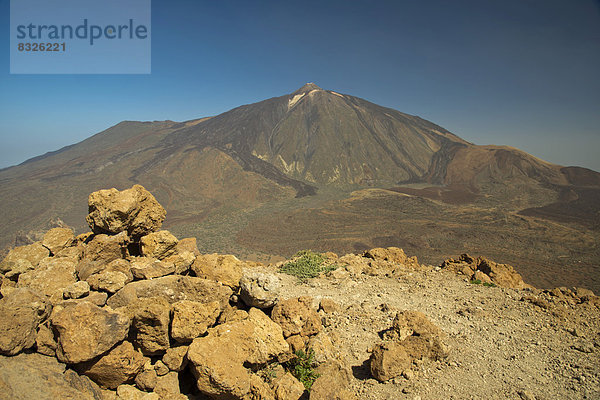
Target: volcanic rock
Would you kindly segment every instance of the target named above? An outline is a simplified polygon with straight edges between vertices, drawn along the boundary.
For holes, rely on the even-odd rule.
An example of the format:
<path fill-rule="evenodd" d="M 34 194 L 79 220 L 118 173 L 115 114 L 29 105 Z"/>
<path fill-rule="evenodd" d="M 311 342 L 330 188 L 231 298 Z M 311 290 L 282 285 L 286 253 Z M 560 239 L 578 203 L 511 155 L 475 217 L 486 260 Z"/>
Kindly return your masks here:
<path fill-rule="evenodd" d="M 132 381 L 143 366 L 145 362 L 144 356 L 138 351 L 134 350 L 133 346 L 129 341 L 124 341 L 99 358 L 77 365 L 76 368 L 79 372 L 84 374 L 103 387 L 112 389 L 116 389 L 120 385 Z"/>
<path fill-rule="evenodd" d="M 144 355 L 155 355 L 166 351 L 169 347 L 170 304 L 167 300 L 161 297 L 151 297 L 136 301 L 127 308 L 133 314 L 133 319 L 131 332 L 131 336 L 134 344 L 141 349 Z"/>
<path fill-rule="evenodd" d="M 90 285 L 85 281 L 78 281 L 64 288 L 63 293 L 63 297 L 66 299 L 78 299 L 83 297 L 89 295 L 90 289 Z"/>
<path fill-rule="evenodd" d="M 65 248 L 71 245 L 75 239 L 75 237 L 72 229 L 66 228 L 53 228 L 46 232 L 42 240 L 42 245 L 50 250 L 51 254 L 54 255 Z"/>
<path fill-rule="evenodd" d="M 245 304 L 251 307 L 255 307 L 263 309 L 273 307 L 278 299 L 280 287 L 280 279 L 275 275 L 249 269 L 245 269 L 242 277 L 240 281 L 240 297 Z"/>
<path fill-rule="evenodd" d="M 356 397 L 350 389 L 350 384 L 352 377 L 351 371 L 339 361 L 332 360 L 318 366 L 316 372 L 319 376 L 314 382 L 311 388 L 310 397 L 311 400 L 329 399 L 336 400 L 356 400 Z"/>
<path fill-rule="evenodd" d="M 108 305 L 114 309 L 125 306 L 140 299 L 155 297 L 161 297 L 167 300 L 171 304 L 181 300 L 186 300 L 202 302 L 218 301 L 222 310 L 228 303 L 232 292 L 230 288 L 213 281 L 195 277 L 187 276 L 171 275 L 150 280 L 146 280 L 131 282 L 112 296 L 108 301 Z"/>
<path fill-rule="evenodd" d="M 132 237 L 139 237 L 159 229 L 166 216 L 166 211 L 156 200 L 153 195 L 140 185 L 135 185 L 130 189 L 119 191 L 115 188 L 93 192 L 88 198 L 89 213 L 86 219 L 90 227 L 94 233 L 104 233 L 115 234 L 125 231 Z"/>
<path fill-rule="evenodd" d="M 51 309 L 47 299 L 29 288 L 19 288 L 14 290 L 7 296 L 0 300 L 0 354 L 9 355 L 14 355 L 25 349 L 31 348 L 35 343 L 38 325 L 47 317 Z"/>
<path fill-rule="evenodd" d="M 156 385 L 158 377 L 156 371 L 152 368 L 153 369 L 144 370 L 138 373 L 138 374 L 135 378 L 135 385 L 139 388 L 145 391 L 152 391 Z"/>
<path fill-rule="evenodd" d="M 162 358 L 162 362 L 172 371 L 179 372 L 185 368 L 187 364 L 187 359 L 186 357 L 188 349 L 188 346 L 179 346 L 175 347 L 168 348 L 165 354 Z"/>
<path fill-rule="evenodd" d="M 117 387 L 117 398 L 120 400 L 162 400 L 158 394 L 154 393 L 147 393 L 140 390 L 131 385 L 124 384 Z"/>
<path fill-rule="evenodd" d="M 172 235 L 169 231 L 162 230 L 157 232 L 153 232 L 141 237 L 140 242 L 142 255 L 146 257 L 161 259 L 168 257 L 175 254 L 178 241 L 176 237 Z"/>
<path fill-rule="evenodd" d="M 199 277 L 219 282 L 235 290 L 239 287 L 240 281 L 245 263 L 241 261 L 232 255 L 209 254 L 197 256 L 191 267 L 195 275 Z"/>
<path fill-rule="evenodd" d="M 275 379 L 273 383 L 273 388 L 276 400 L 299 400 L 303 396 L 305 389 L 304 385 L 290 373 L 288 372 L 283 375 Z"/>
<path fill-rule="evenodd" d="M 242 398 L 251 392 L 251 372 L 244 367 L 245 363 L 252 365 L 258 365 L 266 363 L 281 354 L 287 352 L 289 348 L 283 337 L 281 327 L 273 322 L 260 310 L 253 308 L 249 312 L 249 319 L 219 325 L 209 331 L 208 336 L 195 339 L 190 346 L 187 355 L 191 369 L 197 380 L 198 389 L 209 396 L 227 398 Z"/>
<path fill-rule="evenodd" d="M 83 256 L 80 262 L 77 266 L 77 272 L 80 280 L 85 280 L 91 275 L 102 271 L 111 261 L 127 257 L 127 246 L 129 242 L 129 238 L 125 232 L 116 235 L 112 236 L 103 234 L 99 234 L 92 237 L 90 241 L 84 245 L 84 249 Z"/>
<path fill-rule="evenodd" d="M 173 317 L 171 329 L 171 337 L 179 342 L 186 343 L 190 342 L 197 337 L 205 334 L 207 330 L 210 326 L 214 325 L 220 313 L 220 307 L 219 302 L 215 301 L 208 303 L 202 303 L 185 300 L 173 303 L 172 308 Z"/>
<path fill-rule="evenodd" d="M 55 357 L 56 353 L 57 344 L 54 338 L 54 334 L 48 325 L 47 327 L 48 322 L 42 324 L 40 323 L 35 341 L 36 347 L 37 352 L 44 355 Z"/>
<path fill-rule="evenodd" d="M 106 271 L 106 270 L 99 273 L 93 274 L 87 278 L 87 282 L 91 288 L 97 291 L 101 291 L 111 293 L 115 293 L 124 287 L 131 279 L 125 274 L 119 271 Z"/>
<path fill-rule="evenodd" d="M 90 360 L 106 352 L 125 338 L 129 330 L 130 319 L 121 313 L 98 307 L 88 302 L 82 302 L 64 307 L 56 307 L 53 311 L 51 317 L 51 325 L 57 336 L 57 356 L 60 361 L 72 364 L 79 363 Z"/>
<path fill-rule="evenodd" d="M 27 287 L 39 293 L 53 298 L 53 301 L 62 300 L 64 289 L 77 281 L 75 263 L 65 258 L 46 258 L 41 261 L 36 269 L 20 275 L 18 282 L 18 287 Z"/>
<path fill-rule="evenodd" d="M 0 264 L 0 273 L 5 274 L 10 271 L 18 265 L 19 266 L 19 270 L 23 272 L 36 268 L 41 260 L 49 256 L 50 254 L 49 250 L 42 245 L 41 242 L 36 242 L 32 244 L 13 248 L 7 255 Z"/>
<path fill-rule="evenodd" d="M 373 377 L 381 382 L 390 380 L 390 379 L 401 376 L 403 372 L 409 370 L 412 364 L 412 360 L 405 348 L 401 343 L 391 341 L 378 344 L 374 349 L 371 355 L 370 364 L 370 370 Z"/>
<path fill-rule="evenodd" d="M 173 263 L 169 263 L 147 256 L 149 257 L 136 257 L 131 260 L 131 272 L 136 279 L 152 279 L 172 274 L 175 272 L 175 266 Z"/>
<path fill-rule="evenodd" d="M 311 308 L 312 299 L 300 297 L 293 299 L 279 301 L 272 311 L 271 318 L 282 327 L 284 336 L 288 337 L 292 335 L 298 334 L 302 336 L 308 336 L 316 334 L 322 329 L 321 320 L 318 314 Z"/>
<path fill-rule="evenodd" d="M 66 366 L 52 357 L 33 353 L 31 354 L 22 354 L 12 357 L 0 357 L 0 387 L 2 391 L 0 395 L 3 399 L 20 400 L 34 399 L 39 400 L 48 400 L 65 399 L 98 400 L 103 398 L 102 390 L 85 376 L 79 376 L 73 371 L 65 370 Z"/>

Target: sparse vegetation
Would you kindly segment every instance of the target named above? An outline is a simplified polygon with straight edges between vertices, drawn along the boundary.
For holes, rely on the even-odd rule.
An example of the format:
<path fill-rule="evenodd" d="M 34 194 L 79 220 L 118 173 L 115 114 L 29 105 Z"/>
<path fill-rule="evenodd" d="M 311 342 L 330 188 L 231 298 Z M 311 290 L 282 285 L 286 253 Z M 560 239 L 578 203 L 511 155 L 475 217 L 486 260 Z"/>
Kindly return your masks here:
<path fill-rule="evenodd" d="M 277 368 L 279 365 L 278 363 L 274 363 L 269 365 L 261 371 L 261 374 L 263 378 L 266 382 L 271 383 L 278 377 L 277 372 Z"/>
<path fill-rule="evenodd" d="M 295 254 L 292 261 L 288 262 L 281 267 L 280 272 L 295 276 L 302 281 L 316 277 L 322 273 L 332 271 L 339 266 L 335 264 L 327 264 L 327 258 L 321 254 L 310 250 L 304 250 Z"/>
<path fill-rule="evenodd" d="M 492 282 L 483 282 L 479 279 L 475 279 L 470 281 L 471 284 L 481 285 L 480 284 L 487 287 L 496 287 L 497 285 Z"/>
<path fill-rule="evenodd" d="M 286 367 L 290 372 L 293 375 L 302 383 L 307 391 L 310 391 L 313 383 L 320 375 L 315 371 L 316 363 L 314 359 L 314 352 L 311 348 L 306 351 L 300 350 L 295 352 L 296 357 L 286 363 Z"/>

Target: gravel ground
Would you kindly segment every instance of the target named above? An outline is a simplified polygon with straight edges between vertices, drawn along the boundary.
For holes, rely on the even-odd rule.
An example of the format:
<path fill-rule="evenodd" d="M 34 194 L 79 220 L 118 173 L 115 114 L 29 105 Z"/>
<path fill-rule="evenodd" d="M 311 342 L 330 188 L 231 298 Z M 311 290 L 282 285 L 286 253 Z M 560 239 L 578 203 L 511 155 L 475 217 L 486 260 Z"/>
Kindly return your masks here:
<path fill-rule="evenodd" d="M 322 298 L 332 298 L 339 306 L 339 311 L 322 315 L 326 331 L 334 342 L 335 348 L 352 368 L 356 393 L 362 399 L 600 399 L 600 312 L 596 306 L 589 304 L 552 305 L 548 308 L 540 307 L 525 299 L 538 291 L 509 289 L 474 285 L 451 272 L 429 268 L 424 271 L 406 271 L 393 277 L 359 275 L 354 277 L 345 272 L 313 279 L 306 283 L 299 283 L 294 277 L 283 275 L 283 297 L 313 296 L 316 304 Z M 397 310 L 421 311 L 445 333 L 445 342 L 450 348 L 450 356 L 442 362 L 424 361 L 419 364 L 415 374 L 381 383 L 371 378 L 368 369 L 369 350 L 380 341 L 378 332 L 389 328 Z"/>

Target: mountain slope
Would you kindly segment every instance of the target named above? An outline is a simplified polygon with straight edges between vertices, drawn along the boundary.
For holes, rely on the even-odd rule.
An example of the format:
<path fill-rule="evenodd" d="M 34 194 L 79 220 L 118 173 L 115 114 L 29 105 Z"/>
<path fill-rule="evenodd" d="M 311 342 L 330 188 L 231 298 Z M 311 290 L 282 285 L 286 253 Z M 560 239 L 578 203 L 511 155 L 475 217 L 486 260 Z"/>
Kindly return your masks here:
<path fill-rule="evenodd" d="M 578 278 L 598 269 L 598 247 L 591 245 L 600 236 L 600 174 L 588 169 L 555 165 L 508 146 L 475 146 L 429 121 L 308 83 L 293 93 L 233 109 L 217 116 L 189 121 L 122 122 L 81 142 L 0 171 L 0 211 L 4 217 L 0 234 L 0 248 L 11 245 L 17 232 L 38 229 L 58 217 L 81 232 L 87 194 L 101 188 L 117 187 L 121 190 L 138 182 L 153 192 L 168 211 L 167 227 L 179 235 L 198 236 L 201 250 L 233 253 L 264 259 L 271 255 L 289 256 L 301 248 L 326 243 L 329 249 L 342 252 L 403 242 L 413 251 L 431 262 L 457 252 L 468 251 L 499 257 L 499 248 L 511 253 L 508 261 L 532 272 L 527 276 L 534 284 L 547 285 L 549 280 L 537 281 L 530 276 L 543 267 L 553 275 L 566 265 L 564 254 L 577 257 Z"/>
<path fill-rule="evenodd" d="M 445 130 L 425 120 L 376 105 L 355 97 L 323 90 L 312 84 L 307 84 L 292 94 L 237 108 L 196 125 L 184 128 L 167 137 L 161 144 L 163 150 L 152 160 L 153 164 L 181 147 L 203 148 L 208 145 L 216 147 L 228 153 L 247 168 L 266 174 L 263 170 L 265 161 L 290 178 L 318 185 L 330 184 L 351 185 L 394 184 L 401 181 L 419 181 L 427 171 L 434 153 L 453 145 L 468 145 L 468 143 Z"/>

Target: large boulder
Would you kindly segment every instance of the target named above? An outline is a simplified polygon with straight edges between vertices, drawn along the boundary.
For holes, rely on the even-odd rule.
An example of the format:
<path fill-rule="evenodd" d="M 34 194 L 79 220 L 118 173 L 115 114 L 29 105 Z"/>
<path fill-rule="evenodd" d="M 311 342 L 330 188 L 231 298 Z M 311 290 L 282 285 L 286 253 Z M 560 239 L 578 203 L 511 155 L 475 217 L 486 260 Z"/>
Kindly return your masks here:
<path fill-rule="evenodd" d="M 310 337 L 307 344 L 307 348 L 310 348 L 314 353 L 314 360 L 320 364 L 330 360 L 338 358 L 337 350 L 328 334 L 324 331 L 322 331 L 317 334 Z"/>
<path fill-rule="evenodd" d="M 50 307 L 46 298 L 27 288 L 14 289 L 8 296 L 0 299 L 0 354 L 10 355 L 14 355 L 25 349 L 31 348 L 35 343 L 38 325 L 47 317 L 50 311 Z"/>
<path fill-rule="evenodd" d="M 322 327 L 321 320 L 316 311 L 311 308 L 312 300 L 309 296 L 279 301 L 273 309 L 270 317 L 282 327 L 285 338 L 294 335 L 308 336 L 316 334 L 321 331 Z"/>
<path fill-rule="evenodd" d="M 62 362 L 73 364 L 88 361 L 106 352 L 126 337 L 130 326 L 130 318 L 124 314 L 99 307 L 88 302 L 82 302 L 62 307 L 55 307 L 51 316 L 51 325 L 57 336 L 57 358 Z"/>
<path fill-rule="evenodd" d="M 78 372 L 84 374 L 103 387 L 111 389 L 115 389 L 120 385 L 132 381 L 142 368 L 146 360 L 141 352 L 134 350 L 133 346 L 130 342 L 124 341 L 99 358 L 80 364 L 75 367 Z"/>
<path fill-rule="evenodd" d="M 507 264 L 501 264 L 494 262 L 482 257 L 479 257 L 477 265 L 477 269 L 489 276 L 493 283 L 497 284 L 499 286 L 517 289 L 529 288 L 532 287 L 524 282 L 521 275 L 511 266 Z"/>
<path fill-rule="evenodd" d="M 405 347 L 399 342 L 390 341 L 377 344 L 371 353 L 370 364 L 370 370 L 373 377 L 379 381 L 383 382 L 399 376 L 411 368 L 412 359 L 407 352 Z"/>
<path fill-rule="evenodd" d="M 176 253 L 163 259 L 162 262 L 174 265 L 176 275 L 177 274 L 184 274 L 188 272 L 196 257 L 192 252 L 188 251 L 181 251 L 179 249 Z"/>
<path fill-rule="evenodd" d="M 364 252 L 363 257 L 370 258 L 376 260 L 380 260 L 392 262 L 402 264 L 406 263 L 409 259 L 401 248 L 393 247 L 387 248 L 375 248 L 368 250 Z"/>
<path fill-rule="evenodd" d="M 162 297 L 172 304 L 181 300 L 187 300 L 205 303 L 213 301 L 218 301 L 222 310 L 229 304 L 229 299 L 232 294 L 231 289 L 216 282 L 196 277 L 173 275 L 163 277 L 150 280 L 144 280 L 129 283 L 122 289 L 113 295 L 107 302 L 110 307 L 114 309 L 125 306 L 138 300 L 153 297 Z"/>
<path fill-rule="evenodd" d="M 156 232 L 152 232 L 140 238 L 140 246 L 142 255 L 148 257 L 162 259 L 170 256 L 176 254 L 176 247 L 178 242 L 177 238 L 168 231 L 164 230 Z"/>
<path fill-rule="evenodd" d="M 161 227 L 166 215 L 166 211 L 156 200 L 153 195 L 140 185 L 134 185 L 131 189 L 120 191 L 114 188 L 93 192 L 88 198 L 89 213 L 86 219 L 90 227 L 94 233 L 105 233 L 114 234 L 125 231 L 131 236 L 136 238 L 157 230 Z"/>
<path fill-rule="evenodd" d="M 103 234 L 95 235 L 85 244 L 82 258 L 77 267 L 77 272 L 80 280 L 85 280 L 93 274 L 100 272 L 105 269 L 107 265 L 113 261 L 127 257 L 127 246 L 129 242 L 129 238 L 125 232 L 116 235 L 112 236 Z"/>
<path fill-rule="evenodd" d="M 239 286 L 242 276 L 243 268 L 247 265 L 232 255 L 209 254 L 197 256 L 191 267 L 195 275 L 199 277 L 219 282 L 231 288 L 235 291 Z"/>
<path fill-rule="evenodd" d="M 50 297 L 55 301 L 62 300 L 64 289 L 77 281 L 75 262 L 65 258 L 46 258 L 40 261 L 39 265 L 36 269 L 20 275 L 18 281 L 18 287 L 26 287 L 46 296 Z"/>
<path fill-rule="evenodd" d="M 50 254 L 49 250 L 40 243 L 42 242 L 36 242 L 29 245 L 17 247 L 10 250 L 10 251 L 0 264 L 0 273 L 5 274 L 18 267 L 21 272 L 20 273 L 36 268 L 41 260 L 49 256 Z"/>
<path fill-rule="evenodd" d="M 264 309 L 272 307 L 277 303 L 281 285 L 280 280 L 276 275 L 262 272 L 250 269 L 245 269 L 240 282 L 240 297 L 245 304 L 251 307 L 255 307 Z"/>
<path fill-rule="evenodd" d="M 507 264 L 500 264 L 483 257 L 475 258 L 463 253 L 458 259 L 448 259 L 443 262 L 441 267 L 459 274 L 466 275 L 469 279 L 479 281 L 485 283 L 492 283 L 499 286 L 516 289 L 533 288 L 524 282 L 521 275 L 511 266 Z"/>
<path fill-rule="evenodd" d="M 106 270 L 99 273 L 91 275 L 87 278 L 87 282 L 92 289 L 97 291 L 101 291 L 109 293 L 115 293 L 124 287 L 127 283 L 131 281 L 127 275 L 122 272 L 118 271 L 108 271 Z"/>
<path fill-rule="evenodd" d="M 332 360 L 322 364 L 317 367 L 316 372 L 319 376 L 314 382 L 311 388 L 310 396 L 310 400 L 319 400 L 323 399 L 332 400 L 355 400 L 357 399 L 351 389 L 352 372 L 339 361 Z"/>
<path fill-rule="evenodd" d="M 276 400 L 299 400 L 304 395 L 305 389 L 304 385 L 290 373 L 288 372 L 277 378 L 273 382 L 273 388 Z"/>
<path fill-rule="evenodd" d="M 85 376 L 80 376 L 72 370 L 66 370 L 66 366 L 58 361 L 53 357 L 33 353 L 31 354 L 22 354 L 12 357 L 0 357 L 0 398 L 15 400 L 53 400 L 57 399 L 74 400 L 103 400 L 103 394 L 99 387 Z"/>
<path fill-rule="evenodd" d="M 195 238 L 185 238 L 180 240 L 179 239 L 177 246 L 177 252 L 180 253 L 187 252 L 185 251 L 190 252 L 195 256 L 197 256 L 201 254 L 198 249 L 197 244 L 197 239 Z"/>
<path fill-rule="evenodd" d="M 385 332 L 384 336 L 388 339 L 402 341 L 412 336 L 435 338 L 439 340 L 441 336 L 441 330 L 428 319 L 423 312 L 405 310 L 397 312 L 392 324 L 391 329 Z"/>
<path fill-rule="evenodd" d="M 90 285 L 85 281 L 78 281 L 64 288 L 63 293 L 63 297 L 66 299 L 78 299 L 89 295 L 90 289 Z"/>
<path fill-rule="evenodd" d="M 228 399 L 244 398 L 252 391 L 252 373 L 244 366 L 264 365 L 278 356 L 289 351 L 289 347 L 283 337 L 281 327 L 275 323 L 259 309 L 253 308 L 249 311 L 247 319 L 223 324 L 210 329 L 207 336 L 195 339 L 190 346 L 187 355 L 190 367 L 197 380 L 197 387 L 203 393 L 212 397 Z"/>
<path fill-rule="evenodd" d="M 152 257 L 134 257 L 131 262 L 131 271 L 134 277 L 141 280 L 146 279 L 152 279 L 172 274 L 175 272 L 175 264 L 164 262 Z"/>
<path fill-rule="evenodd" d="M 215 301 L 208 303 L 202 303 L 184 300 L 172 304 L 172 311 L 173 316 L 171 328 L 171 337 L 175 340 L 182 343 L 187 343 L 200 336 L 205 334 L 208 328 L 214 325 L 221 311 L 219 302 Z"/>
<path fill-rule="evenodd" d="M 53 228 L 46 232 L 42 240 L 42 245 L 48 249 L 54 255 L 65 248 L 69 246 L 74 242 L 75 238 L 73 230 L 68 228 L 62 228 Z"/>
<path fill-rule="evenodd" d="M 162 297 L 150 297 L 136 302 L 127 307 L 133 317 L 131 337 L 136 347 L 141 349 L 144 355 L 154 355 L 162 353 L 169 348 L 170 303 Z"/>
<path fill-rule="evenodd" d="M 466 275 L 467 277 L 471 277 L 475 271 L 477 267 L 476 263 L 476 259 L 467 254 L 463 254 L 457 259 L 452 259 L 452 258 L 444 260 L 440 267 L 458 274 Z"/>

